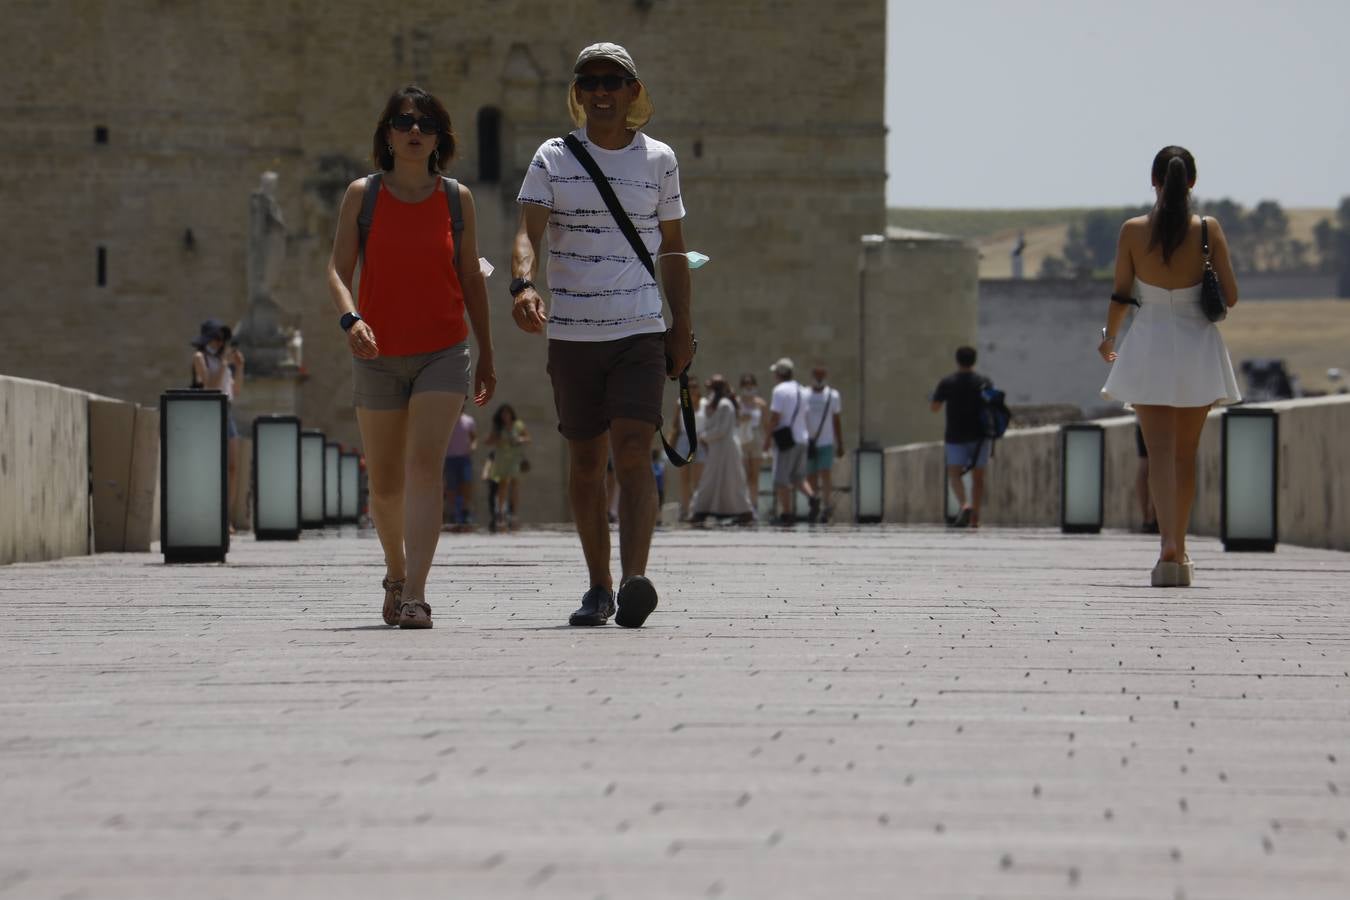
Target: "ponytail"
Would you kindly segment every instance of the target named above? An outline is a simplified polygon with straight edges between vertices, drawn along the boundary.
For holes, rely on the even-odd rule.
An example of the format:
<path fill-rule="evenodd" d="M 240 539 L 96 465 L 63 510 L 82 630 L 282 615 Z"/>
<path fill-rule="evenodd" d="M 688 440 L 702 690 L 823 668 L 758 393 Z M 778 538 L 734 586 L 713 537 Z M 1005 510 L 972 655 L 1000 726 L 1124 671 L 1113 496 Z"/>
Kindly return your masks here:
<path fill-rule="evenodd" d="M 1149 216 L 1151 227 L 1149 249 L 1160 247 L 1165 265 L 1185 240 L 1190 222 L 1189 190 L 1196 177 L 1195 161 L 1189 151 L 1177 146 L 1169 146 L 1159 152 L 1154 161 L 1152 171 L 1154 184 L 1162 186 L 1157 202 Z"/>

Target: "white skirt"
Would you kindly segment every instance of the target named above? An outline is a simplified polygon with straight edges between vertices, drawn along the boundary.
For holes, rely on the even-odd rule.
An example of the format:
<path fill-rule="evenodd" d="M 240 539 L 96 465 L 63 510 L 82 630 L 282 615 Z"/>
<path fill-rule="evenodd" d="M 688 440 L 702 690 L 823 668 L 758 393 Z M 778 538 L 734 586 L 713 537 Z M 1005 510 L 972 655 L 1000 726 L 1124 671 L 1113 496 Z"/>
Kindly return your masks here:
<path fill-rule="evenodd" d="M 1118 356 L 1101 391 L 1102 397 L 1130 405 L 1158 405 L 1178 407 L 1199 407 L 1237 403 L 1241 397 L 1228 352 L 1217 326 L 1206 319 L 1199 306 L 1199 285 L 1170 291 L 1136 280 L 1140 304 L 1127 334 L 1121 339 L 1116 351 Z"/>

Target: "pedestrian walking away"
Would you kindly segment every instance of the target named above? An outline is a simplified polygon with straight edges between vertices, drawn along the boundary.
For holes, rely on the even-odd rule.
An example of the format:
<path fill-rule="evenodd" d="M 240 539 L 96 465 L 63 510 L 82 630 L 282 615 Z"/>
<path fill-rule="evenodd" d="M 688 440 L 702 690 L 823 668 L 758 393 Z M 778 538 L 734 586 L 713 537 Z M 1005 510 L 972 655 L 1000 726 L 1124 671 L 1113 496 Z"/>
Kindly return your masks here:
<path fill-rule="evenodd" d="M 525 447 L 532 441 L 524 422 L 517 417 L 514 408 L 509 404 L 501 404 L 493 415 L 493 429 L 486 440 L 487 445 L 493 448 L 493 459 L 490 476 L 497 485 L 493 530 L 503 529 L 514 530 L 519 513 L 519 488 L 521 479 L 527 470 Z"/>
<path fill-rule="evenodd" d="M 774 363 L 771 370 L 777 380 L 769 405 L 769 420 L 765 430 L 763 448 L 766 453 L 773 447 L 773 481 L 778 507 L 777 523 L 788 525 L 796 523 L 795 493 L 806 495 L 811 512 L 818 512 L 818 501 L 807 477 L 807 456 L 810 433 L 807 429 L 805 412 L 808 391 L 794 379 L 794 367 L 791 359 L 784 357 Z"/>
<path fill-rule="evenodd" d="M 806 415 L 809 437 L 808 444 L 807 467 L 808 479 L 817 500 L 812 506 L 811 521 L 828 522 L 831 515 L 833 492 L 832 471 L 835 460 L 844 454 L 844 448 L 840 392 L 827 384 L 828 372 L 824 366 L 816 366 L 812 371 L 812 386 L 807 396 Z"/>
<path fill-rule="evenodd" d="M 495 374 L 485 286 L 477 250 L 475 208 L 470 190 L 441 174 L 456 150 L 450 118 L 440 100 L 412 84 L 392 94 L 375 124 L 371 154 L 380 171 L 351 183 L 343 199 L 327 276 L 330 292 L 353 358 L 353 399 L 368 467 L 372 515 L 385 557 L 383 620 L 407 629 L 433 627 L 425 586 L 441 528 L 443 484 L 441 464 L 470 386 L 469 324 L 479 348 L 472 379 L 474 403 L 484 406 L 495 391 Z M 361 267 L 358 308 L 351 289 L 358 261 Z"/>
<path fill-rule="evenodd" d="M 1150 213 L 1126 220 L 1119 234 L 1112 297 L 1097 352 L 1112 366 L 1101 395 L 1134 408 L 1148 456 L 1148 483 L 1160 535 L 1160 553 L 1149 580 L 1156 587 L 1190 586 L 1196 571 L 1186 549 L 1186 535 L 1195 493 L 1197 447 L 1211 406 L 1239 402 L 1241 398 L 1230 358 L 1219 330 L 1202 305 L 1207 280 L 1221 295 L 1217 316 L 1225 315 L 1238 301 L 1238 289 L 1224 232 L 1217 219 L 1192 213 L 1190 193 L 1198 177 L 1194 156 L 1182 146 L 1167 146 L 1156 154 L 1150 171 L 1156 200 Z M 1120 331 L 1131 308 L 1136 310 L 1128 333 L 1121 340 Z"/>
<path fill-rule="evenodd" d="M 739 383 L 738 412 L 738 435 L 741 444 L 746 483 L 751 493 L 753 502 L 757 511 L 760 497 L 760 473 L 764 452 L 761 443 L 761 428 L 767 409 L 767 403 L 758 393 L 758 383 L 753 373 L 746 372 L 741 375 Z"/>
<path fill-rule="evenodd" d="M 978 528 L 980 524 L 981 503 L 985 490 L 985 474 L 992 448 L 992 442 L 986 433 L 982 416 L 985 389 L 990 386 L 990 380 L 974 370 L 978 355 L 974 347 L 962 346 L 955 353 L 958 370 L 940 381 L 931 397 L 931 411 L 937 412 L 945 409 L 944 451 L 948 482 L 961 508 L 952 526 Z M 972 477 L 971 493 L 967 496 L 963 478 L 968 471 Z"/>
<path fill-rule="evenodd" d="M 685 213 L 674 150 L 642 132 L 654 112 L 649 93 L 629 52 L 614 43 L 597 43 L 583 49 L 574 64 L 567 104 L 577 131 L 543 143 L 533 157 L 517 198 L 522 210 L 512 260 L 513 320 L 526 333 L 548 333 L 548 365 L 561 434 L 567 440 L 569 463 L 568 495 L 588 572 L 589 585 L 568 623 L 579 626 L 605 625 L 612 615 L 620 626 L 641 627 L 658 604 L 657 590 L 645 575 L 657 511 L 657 492 L 650 459 L 651 441 L 662 424 L 663 382 L 686 371 L 693 354 L 690 276 L 681 223 Z M 612 454 L 619 491 L 620 580 L 616 597 L 610 564 L 610 541 L 606 510 L 605 467 Z M 549 250 L 547 274 L 552 309 L 535 285 L 541 242 L 547 231 Z M 668 332 L 662 307 L 662 287 L 672 315 Z"/>
<path fill-rule="evenodd" d="M 446 452 L 443 475 L 444 489 L 444 520 L 454 528 L 463 528 L 469 524 L 471 517 L 471 504 L 473 477 L 472 455 L 477 446 L 477 433 L 475 420 L 466 413 L 461 413 L 452 432 Z"/>

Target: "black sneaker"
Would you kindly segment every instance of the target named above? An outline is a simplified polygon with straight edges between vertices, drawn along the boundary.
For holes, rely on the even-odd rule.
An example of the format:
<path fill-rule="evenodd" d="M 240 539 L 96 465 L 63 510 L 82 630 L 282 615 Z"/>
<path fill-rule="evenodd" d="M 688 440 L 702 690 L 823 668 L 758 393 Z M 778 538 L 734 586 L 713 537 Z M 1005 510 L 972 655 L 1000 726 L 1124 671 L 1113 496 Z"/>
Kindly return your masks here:
<path fill-rule="evenodd" d="M 629 628 L 637 628 L 642 626 L 658 604 L 657 592 L 650 580 L 639 574 L 624 579 L 621 583 L 618 595 L 618 610 L 615 616 L 616 624 Z"/>
<path fill-rule="evenodd" d="M 603 626 L 615 612 L 615 601 L 613 593 L 607 588 L 597 585 L 589 589 L 582 598 L 581 607 L 569 616 L 569 626 Z"/>
<path fill-rule="evenodd" d="M 967 507 L 961 509 L 956 519 L 951 522 L 951 527 L 956 528 L 968 528 L 971 522 L 972 512 L 971 508 Z"/>
<path fill-rule="evenodd" d="M 811 497 L 808 501 L 808 510 L 807 521 L 810 523 L 816 523 L 820 521 L 820 515 L 821 505 L 819 497 Z"/>

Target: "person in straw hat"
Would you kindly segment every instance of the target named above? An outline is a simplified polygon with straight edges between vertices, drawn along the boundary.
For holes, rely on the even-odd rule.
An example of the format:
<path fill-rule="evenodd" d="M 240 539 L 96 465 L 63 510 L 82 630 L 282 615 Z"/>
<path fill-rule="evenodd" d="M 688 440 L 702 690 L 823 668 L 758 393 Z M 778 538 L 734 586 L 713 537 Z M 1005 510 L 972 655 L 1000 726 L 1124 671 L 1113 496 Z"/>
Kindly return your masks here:
<path fill-rule="evenodd" d="M 583 48 L 576 61 L 567 104 L 577 130 L 567 137 L 545 141 L 533 157 L 517 198 L 522 210 L 512 261 L 513 320 L 524 332 L 548 334 L 548 365 L 561 432 L 569 447 L 569 497 L 589 575 L 588 587 L 570 625 L 603 626 L 612 615 L 620 626 L 640 627 L 658 604 L 657 591 L 645 573 L 657 512 L 657 492 L 649 455 L 653 437 L 660 425 L 664 378 L 679 376 L 693 356 L 690 279 L 681 224 L 684 215 L 676 156 L 669 146 L 641 132 L 654 113 L 650 96 L 627 49 L 610 42 Z M 620 491 L 619 518 L 621 576 L 616 597 L 611 571 L 605 481 L 611 451 Z M 592 159 L 614 192 L 645 253 L 629 240 L 581 157 Z M 541 240 L 547 230 L 549 241 L 548 277 L 551 310 L 535 284 Z M 661 290 L 642 257 L 653 258 L 672 315 L 669 332 L 663 315 Z"/>

